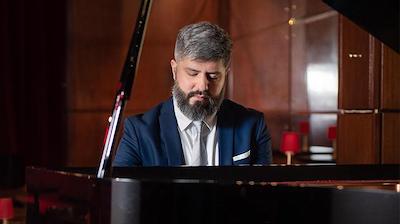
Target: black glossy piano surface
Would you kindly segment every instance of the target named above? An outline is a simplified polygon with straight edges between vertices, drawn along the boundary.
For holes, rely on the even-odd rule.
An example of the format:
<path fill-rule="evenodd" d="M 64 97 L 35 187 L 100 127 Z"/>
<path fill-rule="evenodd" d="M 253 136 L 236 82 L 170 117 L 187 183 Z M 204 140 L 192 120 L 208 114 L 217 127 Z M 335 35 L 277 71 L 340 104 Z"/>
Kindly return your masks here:
<path fill-rule="evenodd" d="M 27 212 L 27 223 L 295 223 L 400 223 L 400 165 L 327 165 L 311 166 L 303 165 L 301 166 L 253 166 L 231 167 L 156 167 L 114 168 L 111 177 L 100 179 L 96 178 L 96 169 L 67 168 L 55 170 L 42 168 L 28 167 L 26 173 L 27 191 L 34 199 Z"/>

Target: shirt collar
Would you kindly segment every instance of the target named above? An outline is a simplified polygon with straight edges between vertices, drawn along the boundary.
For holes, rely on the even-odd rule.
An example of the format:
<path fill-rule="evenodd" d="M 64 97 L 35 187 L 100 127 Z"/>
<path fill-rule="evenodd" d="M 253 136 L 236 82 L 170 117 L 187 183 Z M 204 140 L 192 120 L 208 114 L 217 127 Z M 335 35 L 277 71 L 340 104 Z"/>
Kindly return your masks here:
<path fill-rule="evenodd" d="M 177 105 L 177 103 L 175 99 L 175 97 L 173 97 L 173 102 L 175 115 L 177 119 L 178 126 L 180 130 L 180 131 L 184 131 L 192 122 L 192 120 L 186 117 L 182 112 Z"/>
<path fill-rule="evenodd" d="M 184 131 L 193 121 L 187 117 L 183 113 L 178 106 L 176 100 L 174 96 L 173 98 L 173 102 L 175 115 L 177 119 L 178 126 L 180 130 L 180 131 Z M 213 114 L 209 116 L 204 120 L 203 121 L 206 125 L 209 130 L 213 130 L 212 129 L 216 124 L 217 119 L 216 117 L 216 113 Z"/>

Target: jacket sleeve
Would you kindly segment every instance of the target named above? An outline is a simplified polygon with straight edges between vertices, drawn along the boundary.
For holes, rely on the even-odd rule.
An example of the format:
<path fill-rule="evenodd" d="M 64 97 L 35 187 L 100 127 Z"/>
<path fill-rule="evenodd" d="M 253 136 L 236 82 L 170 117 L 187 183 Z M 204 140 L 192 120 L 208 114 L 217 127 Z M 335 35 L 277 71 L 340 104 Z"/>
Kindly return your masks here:
<path fill-rule="evenodd" d="M 254 158 L 254 164 L 257 164 L 268 165 L 272 163 L 272 158 L 271 141 L 271 137 L 266 125 L 263 114 L 261 113 L 257 123 L 256 140 L 256 154 Z"/>
<path fill-rule="evenodd" d="M 118 147 L 113 164 L 114 167 L 141 166 L 142 165 L 138 140 L 134 124 L 134 118 L 127 118 L 124 123 L 124 132 Z"/>

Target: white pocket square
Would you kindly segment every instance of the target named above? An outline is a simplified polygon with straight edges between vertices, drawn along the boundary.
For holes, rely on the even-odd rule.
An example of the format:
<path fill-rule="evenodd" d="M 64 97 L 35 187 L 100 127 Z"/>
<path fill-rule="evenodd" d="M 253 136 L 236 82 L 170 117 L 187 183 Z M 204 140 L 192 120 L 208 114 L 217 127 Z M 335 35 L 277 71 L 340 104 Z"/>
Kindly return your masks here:
<path fill-rule="evenodd" d="M 235 162 L 246 158 L 250 156 L 251 151 L 249 150 L 245 152 L 240 154 L 233 157 L 233 161 Z"/>

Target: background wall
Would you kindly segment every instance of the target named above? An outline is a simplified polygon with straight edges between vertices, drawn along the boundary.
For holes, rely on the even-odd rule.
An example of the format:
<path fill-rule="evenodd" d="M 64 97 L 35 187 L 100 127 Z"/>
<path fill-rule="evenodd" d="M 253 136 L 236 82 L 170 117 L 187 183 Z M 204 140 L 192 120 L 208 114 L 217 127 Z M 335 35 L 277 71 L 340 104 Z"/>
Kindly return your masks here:
<path fill-rule="evenodd" d="M 14 0 L 0 1 L 0 101 L 1 105 L 0 116 L 2 126 L 0 130 L 0 156 L 16 158 L 8 161 L 18 161 L 26 165 L 40 165 L 53 167 L 66 163 L 67 145 L 67 122 L 66 103 L 67 87 L 65 82 L 67 75 L 66 69 L 67 49 L 67 28 L 66 1 L 54 1 L 40 0 L 36 1 Z M 9 167 L 14 167 L 13 163 L 9 162 Z"/>

